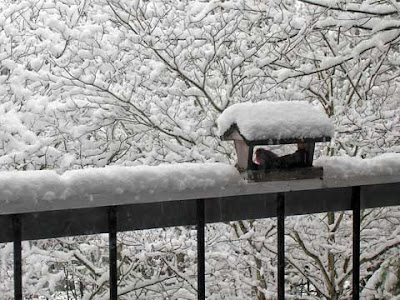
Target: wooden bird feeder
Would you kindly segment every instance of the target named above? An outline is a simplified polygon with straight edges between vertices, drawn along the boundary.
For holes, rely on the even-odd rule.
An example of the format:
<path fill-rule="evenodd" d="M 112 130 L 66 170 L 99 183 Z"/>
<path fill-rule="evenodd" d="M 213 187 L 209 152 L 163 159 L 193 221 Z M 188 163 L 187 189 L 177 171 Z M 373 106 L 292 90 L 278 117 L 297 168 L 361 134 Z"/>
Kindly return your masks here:
<path fill-rule="evenodd" d="M 234 140 L 237 157 L 237 168 L 247 179 L 257 181 L 288 180 L 299 179 L 322 178 L 324 170 L 320 167 L 313 167 L 313 161 L 315 142 L 329 142 L 333 133 L 333 126 L 327 116 L 322 111 L 316 111 L 314 107 L 305 102 L 265 102 L 237 104 L 227 109 L 218 120 L 222 140 Z M 297 145 L 297 151 L 293 154 L 277 157 L 275 166 L 262 169 L 255 163 L 254 154 L 255 148 L 273 145 L 287 145 L 289 144 Z M 301 161 L 291 165 L 285 162 L 293 160 L 294 155 Z"/>

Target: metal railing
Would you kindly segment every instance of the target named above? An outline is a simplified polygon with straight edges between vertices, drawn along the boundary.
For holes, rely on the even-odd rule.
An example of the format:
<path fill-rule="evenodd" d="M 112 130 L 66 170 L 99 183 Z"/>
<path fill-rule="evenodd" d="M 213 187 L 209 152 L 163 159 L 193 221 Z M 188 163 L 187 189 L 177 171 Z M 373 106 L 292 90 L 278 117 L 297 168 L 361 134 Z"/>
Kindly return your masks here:
<path fill-rule="evenodd" d="M 232 221 L 237 220 L 277 217 L 278 278 L 277 283 L 277 298 L 281 300 L 285 298 L 285 227 L 284 222 L 286 216 L 308 214 L 333 211 L 353 210 L 353 277 L 352 284 L 353 288 L 352 299 L 359 299 L 360 289 L 360 209 L 400 205 L 400 181 L 376 184 L 352 185 L 352 180 L 347 180 L 347 186 L 339 187 L 314 187 L 308 189 L 305 181 L 302 189 L 292 190 L 288 188 L 278 188 L 273 192 L 239 194 L 231 196 L 198 199 L 172 200 L 158 202 L 126 204 L 98 207 L 89 207 L 73 209 L 64 209 L 52 211 L 39 211 L 0 215 L 0 242 L 14 242 L 14 296 L 16 300 L 23 300 L 21 245 L 22 240 L 29 240 L 86 234 L 109 233 L 109 271 L 110 299 L 114 300 L 118 299 L 117 277 L 117 232 L 124 231 L 187 225 L 196 225 L 197 231 L 198 279 L 197 277 L 198 299 L 206 299 L 205 266 L 205 227 L 207 223 Z"/>

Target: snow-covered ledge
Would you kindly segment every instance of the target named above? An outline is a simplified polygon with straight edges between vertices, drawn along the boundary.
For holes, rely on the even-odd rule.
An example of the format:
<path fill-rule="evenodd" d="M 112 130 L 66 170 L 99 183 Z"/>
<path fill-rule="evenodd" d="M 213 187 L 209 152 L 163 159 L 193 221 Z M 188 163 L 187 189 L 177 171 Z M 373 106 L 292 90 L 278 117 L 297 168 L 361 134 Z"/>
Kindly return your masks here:
<path fill-rule="evenodd" d="M 179 164 L 154 166 L 126 167 L 110 167 L 98 169 L 89 169 L 68 171 L 60 175 L 54 171 L 9 171 L 0 172 L 0 215 L 65 209 L 97 207 L 138 203 L 145 203 L 180 200 L 215 198 L 233 196 L 294 191 L 400 182 L 400 154 L 387 154 L 371 159 L 352 158 L 346 157 L 323 158 L 316 161 L 314 165 L 323 166 L 325 171 L 324 179 L 298 180 L 276 182 L 249 183 L 244 180 L 233 166 L 219 163 L 197 164 Z"/>

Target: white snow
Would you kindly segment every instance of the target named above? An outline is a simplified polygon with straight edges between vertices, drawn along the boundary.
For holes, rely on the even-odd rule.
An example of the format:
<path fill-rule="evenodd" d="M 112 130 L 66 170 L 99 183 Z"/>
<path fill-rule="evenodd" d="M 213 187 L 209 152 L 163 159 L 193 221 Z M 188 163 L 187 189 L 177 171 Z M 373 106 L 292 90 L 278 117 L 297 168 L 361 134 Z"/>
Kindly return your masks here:
<path fill-rule="evenodd" d="M 255 103 L 247 102 L 233 105 L 224 111 L 217 120 L 220 135 L 224 134 L 232 125 L 236 124 L 241 134 L 245 139 L 250 140 L 287 139 L 288 138 L 306 138 L 329 137 L 333 136 L 334 130 L 333 124 L 323 111 L 318 108 L 311 105 L 304 101 L 278 101 L 274 102 L 268 101 L 263 101 Z"/>
<path fill-rule="evenodd" d="M 176 199 L 179 194 L 185 194 L 186 198 L 195 197 L 200 193 L 210 189 L 217 190 L 226 186 L 239 184 L 242 180 L 237 170 L 232 166 L 226 164 L 216 163 L 194 164 L 185 163 L 154 166 L 146 166 L 128 167 L 114 166 L 103 168 L 96 168 L 68 171 L 60 175 L 53 171 L 6 171 L 0 172 L 0 214 L 7 213 L 7 206 L 17 210 L 44 209 L 50 209 L 60 208 L 60 202 L 69 201 L 61 205 L 65 207 L 100 206 L 114 203 L 116 198 L 124 197 L 130 199 L 130 203 L 151 201 L 155 199 L 170 200 Z"/>
<path fill-rule="evenodd" d="M 220 163 L 192 164 L 188 163 L 153 166 L 124 167 L 118 166 L 68 171 L 62 174 L 52 171 L 6 171 L 0 172 L 0 214 L 4 214 L 72 208 L 106 206 L 110 205 L 192 199 L 275 192 L 295 190 L 316 189 L 327 187 L 348 186 L 356 182 L 355 178 L 363 182 L 376 183 L 384 177 L 384 181 L 394 181 L 398 181 L 400 177 L 400 152 L 382 155 L 371 159 L 366 159 L 347 157 L 326 157 L 316 160 L 315 165 L 324 167 L 324 180 L 297 180 L 282 182 L 247 183 L 233 166 Z"/>
<path fill-rule="evenodd" d="M 365 176 L 387 176 L 400 175 L 400 153 L 386 153 L 373 158 L 368 159 L 364 159 L 357 157 L 342 156 L 336 157 L 323 157 L 318 159 L 314 162 L 314 166 L 322 166 L 324 169 L 324 177 L 329 178 L 347 178 Z"/>

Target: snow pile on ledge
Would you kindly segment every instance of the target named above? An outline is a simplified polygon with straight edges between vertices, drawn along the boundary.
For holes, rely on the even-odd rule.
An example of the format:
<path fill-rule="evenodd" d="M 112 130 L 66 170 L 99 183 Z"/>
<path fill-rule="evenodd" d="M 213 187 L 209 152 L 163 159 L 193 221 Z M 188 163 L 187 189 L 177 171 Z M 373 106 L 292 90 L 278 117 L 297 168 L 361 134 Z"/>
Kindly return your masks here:
<path fill-rule="evenodd" d="M 351 179 L 369 178 L 372 183 L 377 183 L 380 176 L 390 180 L 400 177 L 400 154 L 386 154 L 372 159 L 364 159 L 348 157 L 327 157 L 318 159 L 314 165 L 324 167 L 324 180 L 297 180 L 282 182 L 247 183 L 233 166 L 221 163 L 195 164 L 190 163 L 154 166 L 123 167 L 117 166 L 103 168 L 68 171 L 61 175 L 53 171 L 6 171 L 0 172 L 0 214 L 21 213 L 28 212 L 128 204 L 204 198 L 214 198 L 238 195 L 278 192 L 302 189 L 347 186 L 355 182 Z"/>
<path fill-rule="evenodd" d="M 334 130 L 333 124 L 324 112 L 304 101 L 280 101 L 276 102 L 264 101 L 256 103 L 247 102 L 233 105 L 225 110 L 220 116 L 217 121 L 220 135 L 223 135 L 232 125 L 236 124 L 242 136 L 249 141 L 259 140 L 297 138 L 308 138 L 329 137 L 333 136 Z"/>
<path fill-rule="evenodd" d="M 170 194 L 185 191 L 190 194 L 209 189 L 223 187 L 241 182 L 242 180 L 237 170 L 232 166 L 220 163 L 193 164 L 184 163 L 167 165 L 127 167 L 116 166 L 94 169 L 88 169 L 68 171 L 61 175 L 53 171 L 8 171 L 0 172 L 0 212 L 2 206 L 12 201 L 20 202 L 23 206 L 23 198 L 36 203 L 50 202 L 58 200 L 76 199 L 96 201 L 98 195 L 107 195 L 112 202 L 112 195 L 118 196 L 122 194 L 130 195 L 133 203 L 139 195 L 143 196 L 160 195 L 167 200 Z"/>
<path fill-rule="evenodd" d="M 400 175 L 400 153 L 386 153 L 370 159 L 364 159 L 357 157 L 350 157 L 346 156 L 336 157 L 323 157 L 318 159 L 314 162 L 314 166 L 320 166 L 324 168 L 324 178 L 345 178 L 369 176 L 387 176 Z"/>

